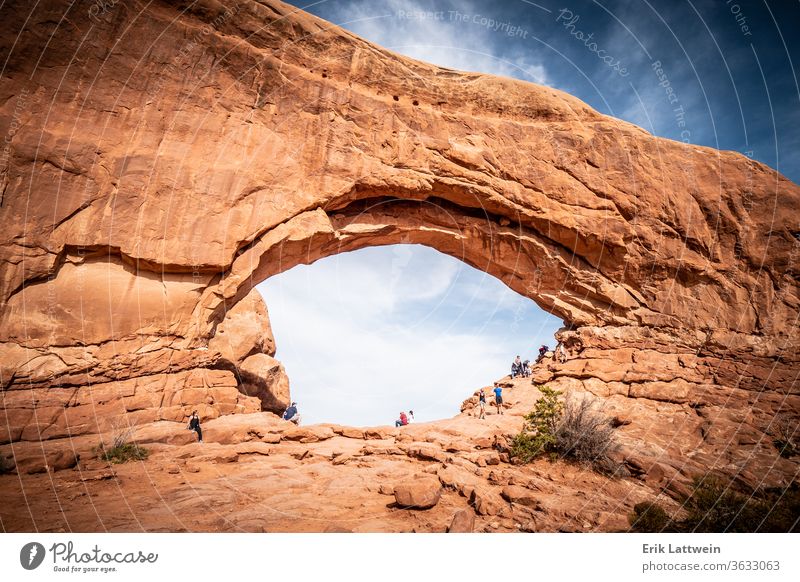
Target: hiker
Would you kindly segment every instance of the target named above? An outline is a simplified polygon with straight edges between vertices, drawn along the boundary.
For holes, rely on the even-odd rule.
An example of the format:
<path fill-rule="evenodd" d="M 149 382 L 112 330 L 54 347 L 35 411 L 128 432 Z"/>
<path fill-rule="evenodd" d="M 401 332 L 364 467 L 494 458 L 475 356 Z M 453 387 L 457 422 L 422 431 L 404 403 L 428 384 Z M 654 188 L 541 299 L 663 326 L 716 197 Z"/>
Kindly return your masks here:
<path fill-rule="evenodd" d="M 479 393 L 479 419 L 485 419 L 485 415 L 486 397 L 483 389 L 481 389 Z"/>
<path fill-rule="evenodd" d="M 399 420 L 395 420 L 395 427 L 406 426 L 408 423 L 408 418 L 405 413 L 406 412 L 401 411 L 399 416 L 400 416 Z"/>
<path fill-rule="evenodd" d="M 522 364 L 522 376 L 524 377 L 528 377 L 531 375 L 531 371 L 529 366 L 530 360 L 526 359 Z"/>
<path fill-rule="evenodd" d="M 554 351 L 553 359 L 560 363 L 565 363 L 568 358 L 568 354 L 566 349 L 563 343 L 559 341 Z"/>
<path fill-rule="evenodd" d="M 522 375 L 522 363 L 519 355 L 517 355 L 512 365 L 512 369 L 511 378 L 513 379 L 518 376 Z"/>
<path fill-rule="evenodd" d="M 548 346 L 543 344 L 539 349 L 538 352 L 538 356 L 535 363 L 538 364 L 544 359 L 546 354 L 549 350 Z"/>
<path fill-rule="evenodd" d="M 203 443 L 202 435 L 202 431 L 197 411 L 195 410 L 190 417 L 190 420 L 187 428 L 196 432 L 198 437 L 198 442 Z"/>
<path fill-rule="evenodd" d="M 498 414 L 503 415 L 502 408 L 503 401 L 502 398 L 502 388 L 498 385 L 496 383 L 493 391 L 495 395 L 495 402 L 498 412 Z"/>
<path fill-rule="evenodd" d="M 291 422 L 299 426 L 300 418 L 297 408 L 297 402 L 292 402 L 290 406 L 286 409 L 283 415 L 283 419 Z"/>
<path fill-rule="evenodd" d="M 408 424 L 410 424 L 415 421 L 414 417 L 414 413 L 413 410 L 410 410 L 409 413 L 407 421 Z"/>

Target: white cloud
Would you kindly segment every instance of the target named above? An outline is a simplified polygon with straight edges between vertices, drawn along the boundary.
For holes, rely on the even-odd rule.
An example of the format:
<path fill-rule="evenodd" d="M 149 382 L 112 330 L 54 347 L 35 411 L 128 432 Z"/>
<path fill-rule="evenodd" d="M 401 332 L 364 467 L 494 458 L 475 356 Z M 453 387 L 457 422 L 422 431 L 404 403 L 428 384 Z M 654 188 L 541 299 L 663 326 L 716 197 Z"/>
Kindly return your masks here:
<path fill-rule="evenodd" d="M 336 422 L 359 425 L 390 424 L 401 410 L 413 409 L 421 421 L 456 415 L 463 399 L 479 388 L 506 374 L 513 356 L 527 348 L 529 357 L 541 341 L 552 343 L 552 333 L 562 322 L 545 314 L 497 281 L 450 257 L 420 246 L 370 248 L 323 259 L 310 266 L 300 266 L 269 279 L 258 287 L 268 305 L 278 348 L 278 358 L 284 363 L 292 384 L 292 393 L 308 422 Z"/>
<path fill-rule="evenodd" d="M 513 22 L 500 22 L 496 30 L 481 24 L 481 10 L 467 2 L 457 2 L 457 7 L 440 4 L 434 7 L 412 0 L 380 0 L 372 2 L 350 2 L 344 5 L 334 5 L 325 9 L 325 18 L 381 46 L 410 57 L 444 67 L 465 71 L 482 72 L 544 84 L 551 84 L 543 63 L 534 58 L 532 44 L 529 52 L 514 55 L 512 60 L 498 56 L 510 38 L 499 25 L 515 26 Z"/>

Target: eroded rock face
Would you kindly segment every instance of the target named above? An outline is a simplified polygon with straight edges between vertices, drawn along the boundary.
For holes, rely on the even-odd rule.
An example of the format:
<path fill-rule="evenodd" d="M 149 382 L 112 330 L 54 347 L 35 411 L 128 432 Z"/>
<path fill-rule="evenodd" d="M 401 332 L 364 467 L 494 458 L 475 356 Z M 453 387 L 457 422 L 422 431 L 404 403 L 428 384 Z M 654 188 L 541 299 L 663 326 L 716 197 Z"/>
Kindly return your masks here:
<path fill-rule="evenodd" d="M 289 380 L 281 363 L 272 357 L 275 353 L 275 343 L 270 325 L 267 309 L 257 289 L 252 289 L 246 297 L 237 303 L 228 311 L 209 342 L 209 350 L 220 355 L 215 366 L 233 371 L 237 378 L 240 390 L 247 395 L 258 397 L 261 402 L 262 409 L 282 414 L 290 402 Z"/>
<path fill-rule="evenodd" d="M 273 357 L 276 352 L 274 339 L 266 306 L 257 290 L 253 289 L 245 298 L 234 305 L 225 315 L 224 319 L 217 327 L 214 335 L 209 342 L 209 350 L 220 353 L 220 358 L 238 367 L 249 357 L 256 354 L 265 354 Z"/>
<path fill-rule="evenodd" d="M 4 3 L 2 49 L 10 57 L 0 84 L 2 128 L 14 128 L 8 154 L 3 156 L 0 261 L 0 373 L 9 440 L 65 436 L 57 420 L 74 392 L 95 392 L 161 374 L 176 378 L 229 361 L 239 370 L 252 357 L 271 353 L 266 328 L 235 324 L 237 305 L 252 300 L 253 285 L 271 275 L 334 253 L 380 244 L 417 243 L 428 245 L 488 272 L 565 320 L 569 360 L 536 369 L 536 379 L 619 403 L 620 411 L 658 410 L 642 437 L 645 450 L 676 462 L 688 452 L 734 474 L 746 457 L 753 470 L 771 466 L 766 447 L 776 413 L 798 419 L 798 325 L 800 257 L 800 188 L 767 167 L 737 154 L 655 138 L 638 127 L 601 115 L 573 97 L 553 89 L 487 75 L 455 72 L 398 56 L 274 0 L 220 3 L 202 0 L 182 8 L 156 1 L 138 11 L 121 3 L 89 18 L 90 2 Z M 227 329 L 251 333 L 261 352 L 229 344 L 218 334 Z M 221 415 L 252 403 L 245 394 L 207 405 Z M 177 405 L 163 391 L 141 415 L 154 418 Z M 114 414 L 125 414 L 125 398 L 140 398 L 135 390 L 107 401 Z M 230 372 L 227 387 L 264 397 Z M 476 496 L 481 507 L 493 508 L 492 498 Z M 666 434 L 684 444 L 670 448 Z"/>

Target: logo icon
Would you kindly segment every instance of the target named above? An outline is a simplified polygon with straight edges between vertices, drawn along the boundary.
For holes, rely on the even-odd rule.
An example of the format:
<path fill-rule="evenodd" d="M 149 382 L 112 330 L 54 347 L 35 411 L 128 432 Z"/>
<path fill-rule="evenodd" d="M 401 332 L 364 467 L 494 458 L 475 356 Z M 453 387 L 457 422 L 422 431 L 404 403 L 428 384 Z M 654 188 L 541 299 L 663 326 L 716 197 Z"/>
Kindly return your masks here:
<path fill-rule="evenodd" d="M 20 552 L 20 562 L 23 568 L 27 570 L 33 570 L 40 566 L 45 557 L 45 549 L 42 544 L 35 542 L 30 542 L 23 546 Z"/>

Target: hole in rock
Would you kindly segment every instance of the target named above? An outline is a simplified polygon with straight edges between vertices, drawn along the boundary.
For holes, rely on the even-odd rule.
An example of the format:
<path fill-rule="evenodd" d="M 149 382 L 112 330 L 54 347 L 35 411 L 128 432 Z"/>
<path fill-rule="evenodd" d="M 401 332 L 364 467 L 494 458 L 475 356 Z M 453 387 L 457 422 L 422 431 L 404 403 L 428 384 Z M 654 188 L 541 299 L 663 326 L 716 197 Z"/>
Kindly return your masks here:
<path fill-rule="evenodd" d="M 277 349 L 276 357 L 283 363 L 291 383 L 292 400 L 297 401 L 305 424 L 327 422 L 357 426 L 392 425 L 400 411 L 414 410 L 417 423 L 458 415 L 461 403 L 477 389 L 508 374 L 515 355 L 533 361 L 540 344 L 555 345 L 554 334 L 564 323 L 490 275 L 428 247 L 408 243 L 363 249 L 326 257 L 310 265 L 301 265 L 269 278 L 257 287 L 268 307 Z"/>

